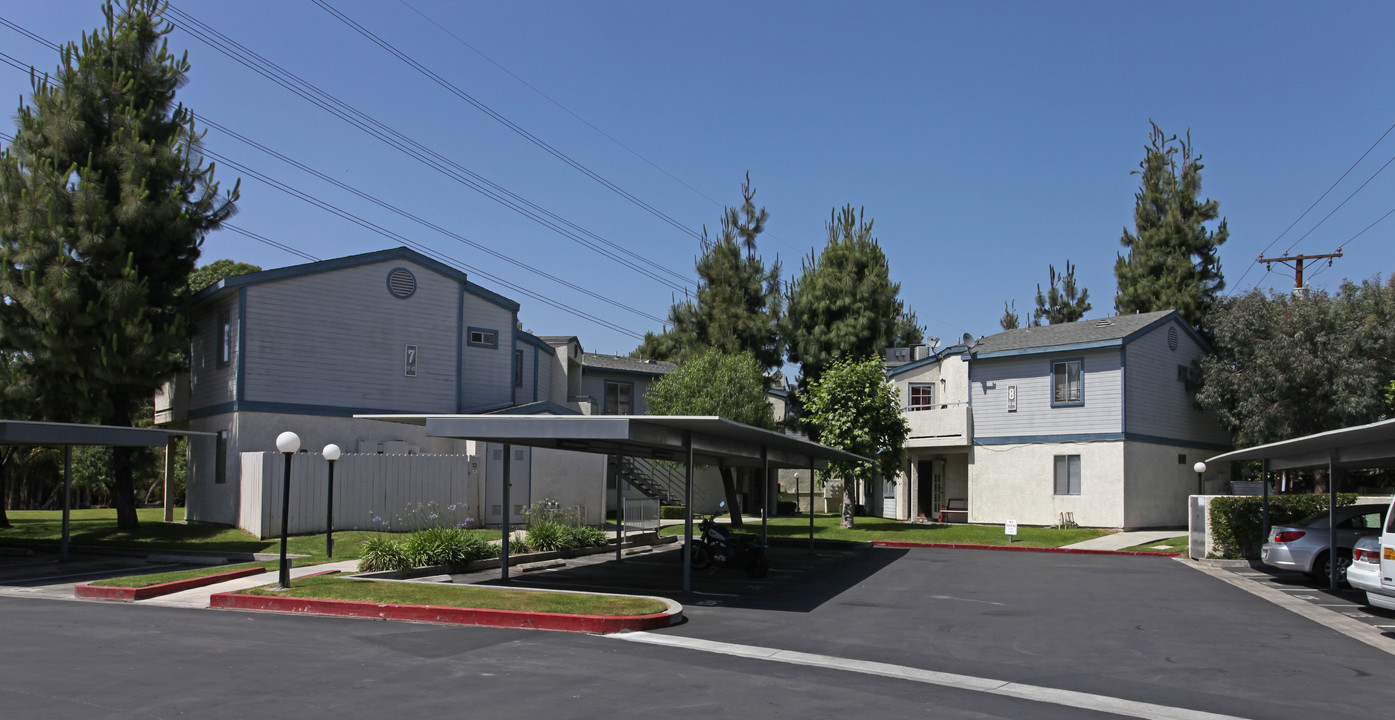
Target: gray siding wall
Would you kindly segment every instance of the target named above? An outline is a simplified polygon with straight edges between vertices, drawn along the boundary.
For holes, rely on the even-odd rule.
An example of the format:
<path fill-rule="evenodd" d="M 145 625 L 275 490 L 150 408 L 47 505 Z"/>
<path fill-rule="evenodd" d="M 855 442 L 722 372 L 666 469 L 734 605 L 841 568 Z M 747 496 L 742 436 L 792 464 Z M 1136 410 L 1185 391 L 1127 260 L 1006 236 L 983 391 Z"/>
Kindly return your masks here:
<path fill-rule="evenodd" d="M 537 365 L 538 350 L 533 345 L 523 342 L 519 342 L 517 348 L 522 354 L 522 384 L 517 388 L 516 403 L 521 404 L 543 399 L 536 394 L 534 370 Z"/>
<path fill-rule="evenodd" d="M 559 404 L 563 404 L 567 401 L 565 397 L 559 399 L 553 396 L 553 374 L 559 372 L 559 361 L 556 355 L 549 354 L 541 350 L 538 350 L 539 369 L 538 374 L 538 400 L 549 401 Z"/>
<path fill-rule="evenodd" d="M 1120 356 L 1118 349 L 1103 349 L 977 360 L 970 364 L 974 436 L 978 440 L 997 437 L 1031 437 L 1122 432 L 1121 396 L 1122 384 Z M 1083 358 L 1083 406 L 1051 407 L 1051 367 L 1053 361 Z M 1007 396 L 1009 386 L 1017 387 L 1017 411 L 1008 413 Z"/>
<path fill-rule="evenodd" d="M 410 262 L 393 261 L 254 285 L 247 289 L 247 346 L 244 399 L 248 401 L 316 405 L 410 412 L 454 412 L 459 283 Z M 417 289 L 411 297 L 401 300 L 388 293 L 387 276 L 396 267 L 407 267 L 417 279 Z M 405 377 L 405 346 L 410 343 L 418 347 L 417 377 Z"/>
<path fill-rule="evenodd" d="M 511 403 L 513 396 L 512 361 L 514 321 L 514 312 L 468 293 L 464 297 L 464 323 L 467 335 L 461 341 L 463 365 L 460 405 L 464 412 L 501 407 Z M 468 331 L 470 327 L 489 329 L 498 332 L 498 348 L 494 349 L 470 346 L 468 342 Z M 455 308 L 453 304 L 450 317 L 454 318 Z"/>
<path fill-rule="evenodd" d="M 1126 430 L 1131 433 L 1182 441 L 1228 444 L 1230 438 L 1210 414 L 1196 408 L 1184 381 L 1178 378 L 1178 366 L 1191 367 L 1193 362 L 1203 356 L 1203 348 L 1175 321 L 1157 328 L 1127 344 L 1124 357 L 1125 366 Z M 1168 339 L 1169 328 L 1175 328 L 1178 341 L 1176 351 L 1171 349 Z"/>
<path fill-rule="evenodd" d="M 591 371 L 587 371 L 582 380 L 582 394 L 592 397 L 595 401 L 598 414 L 612 412 L 611 408 L 605 405 L 606 400 L 605 385 L 608 381 L 633 384 L 633 403 L 632 413 L 638 415 L 647 414 L 648 410 L 644 398 L 644 394 L 648 389 L 652 380 L 646 377 L 615 374 L 607 375 L 600 371 L 593 375 Z"/>
<path fill-rule="evenodd" d="M 235 401 L 237 359 L 241 349 L 237 346 L 238 328 L 238 301 L 236 292 L 230 292 L 228 298 L 201 308 L 195 320 L 191 345 L 191 410 L 208 407 Z M 232 324 L 232 359 L 225 367 L 219 367 L 217 361 L 220 331 L 219 315 L 226 309 Z"/>

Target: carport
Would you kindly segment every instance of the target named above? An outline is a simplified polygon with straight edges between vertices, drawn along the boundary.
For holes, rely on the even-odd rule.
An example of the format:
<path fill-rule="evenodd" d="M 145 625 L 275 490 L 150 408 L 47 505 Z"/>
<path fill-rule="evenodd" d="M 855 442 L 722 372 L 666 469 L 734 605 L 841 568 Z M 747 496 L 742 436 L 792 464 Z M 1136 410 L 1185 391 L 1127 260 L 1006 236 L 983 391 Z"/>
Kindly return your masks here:
<path fill-rule="evenodd" d="M 96 425 L 7 420 L 0 420 L 0 446 L 25 446 L 62 447 L 64 451 L 64 477 L 60 558 L 67 561 L 69 555 L 72 463 L 71 452 L 73 446 L 138 447 L 168 447 L 172 436 L 209 435 L 213 433 Z M 165 521 L 171 520 L 172 505 L 170 499 L 171 458 L 167 449 L 165 480 Z"/>
<path fill-rule="evenodd" d="M 811 469 L 825 469 L 831 461 L 862 462 L 866 458 L 785 434 L 710 416 L 631 416 L 357 415 L 357 418 L 425 425 L 427 436 L 498 443 L 503 445 L 503 457 L 508 458 L 514 445 L 670 461 L 686 466 L 685 505 L 686 510 L 682 592 L 691 591 L 693 469 L 695 465 L 761 468 L 767 509 L 770 505 L 769 469 Z M 504 511 L 500 577 L 507 582 L 509 570 L 509 512 Z M 510 462 L 503 462 L 502 500 L 504 508 L 510 507 Z M 813 481 L 810 485 L 810 546 L 813 550 Z M 766 518 L 762 518 L 762 539 L 766 537 Z M 624 488 L 616 482 L 617 500 Z M 622 550 L 617 542 L 616 556 L 619 560 Z"/>
<path fill-rule="evenodd" d="M 1216 456 L 1206 461 L 1208 465 L 1215 462 L 1261 460 L 1265 474 L 1272 470 L 1327 468 L 1329 473 L 1329 558 L 1337 558 L 1336 534 L 1332 517 L 1335 512 L 1338 479 L 1344 476 L 1344 470 L 1395 466 L 1395 419 L 1320 433 L 1235 451 Z M 1269 533 L 1269 485 L 1266 477 L 1263 483 L 1263 530 L 1265 539 Z M 1330 589 L 1336 591 L 1338 586 L 1338 562 L 1330 562 Z"/>

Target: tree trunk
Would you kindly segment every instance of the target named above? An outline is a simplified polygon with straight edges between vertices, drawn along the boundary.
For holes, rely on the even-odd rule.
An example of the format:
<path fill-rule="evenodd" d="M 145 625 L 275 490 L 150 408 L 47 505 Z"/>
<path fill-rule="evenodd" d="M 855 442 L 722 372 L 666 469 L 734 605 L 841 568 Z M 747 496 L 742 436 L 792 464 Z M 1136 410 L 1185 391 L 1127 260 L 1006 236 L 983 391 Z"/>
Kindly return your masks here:
<path fill-rule="evenodd" d="M 855 481 L 845 478 L 843 482 L 843 500 L 841 518 L 841 529 L 850 529 L 854 527 L 854 490 Z"/>
<path fill-rule="evenodd" d="M 725 497 L 730 514 L 732 527 L 738 528 L 743 527 L 740 504 L 733 469 L 728 467 L 720 468 Z"/>
<path fill-rule="evenodd" d="M 15 451 L 13 446 L 0 450 L 0 528 L 10 528 L 12 524 L 8 521 L 6 510 L 8 499 L 8 480 L 10 461 Z"/>
<path fill-rule="evenodd" d="M 112 501 L 117 511 L 117 527 L 121 530 L 136 530 L 139 524 L 136 508 L 136 500 L 133 479 L 133 455 L 137 448 L 130 447 L 114 447 L 112 457 L 113 484 Z M 130 427 L 130 410 L 120 406 L 112 418 L 112 424 L 122 427 Z"/>

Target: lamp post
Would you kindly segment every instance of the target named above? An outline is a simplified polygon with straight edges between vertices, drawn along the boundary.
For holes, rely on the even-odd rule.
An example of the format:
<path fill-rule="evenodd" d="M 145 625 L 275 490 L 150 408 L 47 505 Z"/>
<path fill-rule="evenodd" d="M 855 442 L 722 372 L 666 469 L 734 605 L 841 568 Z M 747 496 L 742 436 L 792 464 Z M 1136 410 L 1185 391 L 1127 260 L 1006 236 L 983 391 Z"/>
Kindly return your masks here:
<path fill-rule="evenodd" d="M 287 559 L 288 516 L 289 510 L 291 462 L 293 455 L 300 449 L 300 437 L 293 432 L 285 431 L 278 436 L 276 442 L 277 449 L 285 455 L 285 460 L 283 480 L 283 496 L 280 555 L 278 589 L 283 590 L 290 588 L 290 570 Z"/>
<path fill-rule="evenodd" d="M 1199 461 L 1192 466 L 1198 477 L 1198 495 L 1204 495 L 1204 486 L 1203 475 L 1207 468 L 1206 462 Z"/>
<path fill-rule="evenodd" d="M 328 463 L 328 486 L 327 509 L 326 540 L 326 550 L 327 558 L 332 559 L 333 543 L 332 533 L 333 529 L 333 506 L 334 472 L 335 462 L 341 457 L 342 451 L 338 445 L 330 443 L 326 445 L 321 452 Z"/>

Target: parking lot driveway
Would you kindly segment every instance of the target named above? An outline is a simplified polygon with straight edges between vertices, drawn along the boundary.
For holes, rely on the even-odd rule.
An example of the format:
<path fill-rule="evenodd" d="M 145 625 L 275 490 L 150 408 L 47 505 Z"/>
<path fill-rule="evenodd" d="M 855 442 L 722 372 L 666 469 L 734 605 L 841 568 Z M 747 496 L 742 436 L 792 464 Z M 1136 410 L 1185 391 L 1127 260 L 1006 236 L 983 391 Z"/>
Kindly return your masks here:
<path fill-rule="evenodd" d="M 1390 656 L 1168 558 L 930 549 L 913 549 L 809 612 L 783 613 L 719 604 L 687 608 L 690 623 L 663 631 L 668 634 L 866 660 L 1199 709 L 1245 717 L 1291 718 L 1304 712 L 1345 717 L 1367 716 L 1395 705 L 1395 664 Z"/>

